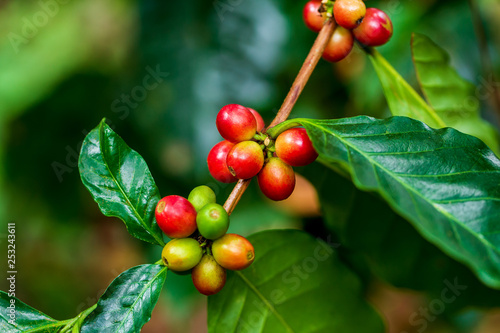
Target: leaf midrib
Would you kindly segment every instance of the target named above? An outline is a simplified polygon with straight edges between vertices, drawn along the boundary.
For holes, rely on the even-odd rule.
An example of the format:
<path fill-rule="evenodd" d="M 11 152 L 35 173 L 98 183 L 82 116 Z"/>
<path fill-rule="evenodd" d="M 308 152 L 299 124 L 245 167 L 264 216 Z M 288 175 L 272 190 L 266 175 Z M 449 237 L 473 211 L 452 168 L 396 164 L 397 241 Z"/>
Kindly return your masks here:
<path fill-rule="evenodd" d="M 160 246 L 164 245 L 164 242 L 158 238 L 156 234 L 145 222 L 132 204 L 121 185 L 117 180 L 114 174 L 112 173 L 107 160 L 103 144 L 103 138 L 105 137 L 104 132 L 104 127 L 101 122 L 99 133 L 99 148 L 105 165 L 114 182 L 117 184 L 118 188 L 127 202 L 128 206 L 130 206 L 135 215 L 143 227 L 150 233 Z"/>
<path fill-rule="evenodd" d="M 340 141 L 347 147 L 356 151 L 362 155 L 366 159 L 373 162 L 370 164 L 378 166 L 382 170 L 388 174 L 409 191 L 415 194 L 419 197 L 433 206 L 438 212 L 443 211 L 443 209 L 436 207 L 434 202 L 421 195 L 418 191 L 409 186 L 404 182 L 398 180 L 397 174 L 395 174 L 385 167 L 372 159 L 361 150 L 347 141 L 343 140 L 342 136 L 337 135 L 333 132 L 325 127 L 309 121 L 306 119 L 296 119 L 294 120 L 303 123 L 307 123 L 318 128 L 322 129 L 335 137 Z M 448 212 L 444 211 L 451 223 L 453 221 L 463 229 L 472 235 L 476 239 L 492 250 L 500 255 L 500 250 L 493 246 L 490 242 L 486 242 L 484 238 L 477 237 L 475 233 L 469 228 L 458 220 L 452 215 Z M 445 243 L 442 243 L 448 248 L 456 254 L 456 251 Z M 388 201 L 393 202 L 393 199 Z M 458 233 L 456 236 L 459 237 Z"/>
<path fill-rule="evenodd" d="M 115 332 L 120 332 L 121 327 L 125 324 L 125 320 L 130 314 L 134 308 L 140 298 L 145 294 L 146 290 L 148 290 L 149 286 L 153 284 L 158 278 L 161 273 L 162 275 L 164 271 L 167 270 L 167 267 L 164 267 L 143 287 L 141 292 L 130 307 L 129 308 L 129 309 L 125 314 L 123 318 L 120 323 L 120 326 L 117 327 L 117 331 Z"/>
<path fill-rule="evenodd" d="M 38 326 L 32 329 L 26 330 L 23 332 L 37 332 L 38 330 L 53 327 L 57 327 L 65 325 L 65 324 L 71 320 L 71 319 L 63 321 L 58 321 L 52 318 L 51 318 L 40 311 L 32 308 L 28 306 L 29 309 L 32 309 L 32 312 L 38 313 L 41 316 L 45 316 L 42 320 L 50 322 L 51 323 L 43 324 L 42 326 Z M 20 331 L 20 329 L 14 325 L 10 324 L 6 317 L 1 313 L 0 314 L 0 318 L 2 318 L 8 325 L 13 327 L 19 331 Z M 2 291 L 2 294 L 6 293 Z"/>
<path fill-rule="evenodd" d="M 236 271 L 236 273 L 248 286 L 264 303 L 266 306 L 270 311 L 281 323 L 288 332 L 293 333 L 295 333 L 294 332 L 291 327 L 287 324 L 283 317 L 279 314 L 271 304 L 271 302 L 267 299 L 262 294 L 252 282 L 244 276 L 244 274 L 239 271 Z"/>
<path fill-rule="evenodd" d="M 58 321 L 54 319 L 47 319 L 45 320 L 50 321 L 50 323 L 42 325 L 43 326 L 38 326 L 34 328 L 27 330 L 22 331 L 24 332 L 36 332 L 42 329 L 44 329 L 54 327 L 59 327 L 64 325 L 70 320 L 62 321 Z M 9 326 L 11 326 L 15 328 L 16 330 L 21 331 L 18 327 L 14 326 L 8 322 L 4 316 L 2 315 L 1 317 L 4 321 L 8 323 Z"/>
<path fill-rule="evenodd" d="M 56 321 L 53 323 L 41 326 L 39 326 L 35 328 L 23 331 L 24 332 L 28 333 L 33 332 L 46 332 L 41 330 L 43 329 L 44 330 L 48 328 L 54 328 L 63 326 L 68 322 L 71 320 L 70 318 L 70 320 L 62 321 Z"/>

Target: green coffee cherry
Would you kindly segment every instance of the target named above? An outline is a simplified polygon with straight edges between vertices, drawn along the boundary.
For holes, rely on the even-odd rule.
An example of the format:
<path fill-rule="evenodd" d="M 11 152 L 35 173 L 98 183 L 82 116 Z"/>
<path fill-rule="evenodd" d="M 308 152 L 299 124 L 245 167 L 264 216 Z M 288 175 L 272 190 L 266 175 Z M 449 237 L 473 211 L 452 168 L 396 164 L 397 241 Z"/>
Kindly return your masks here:
<path fill-rule="evenodd" d="M 196 219 L 198 229 L 201 235 L 206 238 L 213 240 L 218 238 L 222 236 L 227 232 L 229 225 L 229 216 L 225 210 L 222 206 L 215 203 L 211 203 L 204 206 L 198 213 Z"/>
<path fill-rule="evenodd" d="M 207 186 L 203 185 L 194 188 L 190 193 L 188 197 L 188 201 L 193 205 L 197 212 L 199 211 L 207 204 L 216 202 L 216 196 L 213 190 Z"/>
<path fill-rule="evenodd" d="M 196 240 L 191 238 L 183 238 L 179 239 L 174 239 L 166 244 L 162 252 L 162 260 L 169 269 L 175 271 L 185 271 L 191 269 L 199 263 L 202 257 L 202 249 Z"/>

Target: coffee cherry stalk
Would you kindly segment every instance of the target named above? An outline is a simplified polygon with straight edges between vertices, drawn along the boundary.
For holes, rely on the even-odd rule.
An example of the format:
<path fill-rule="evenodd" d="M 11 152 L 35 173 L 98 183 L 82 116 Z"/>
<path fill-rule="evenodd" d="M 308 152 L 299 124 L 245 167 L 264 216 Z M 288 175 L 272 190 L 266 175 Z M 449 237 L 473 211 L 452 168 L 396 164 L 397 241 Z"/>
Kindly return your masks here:
<path fill-rule="evenodd" d="M 191 276 L 194 285 L 199 292 L 207 296 L 218 293 L 224 286 L 226 279 L 226 269 L 239 270 L 248 267 L 253 261 L 255 256 L 252 244 L 244 237 L 234 234 L 226 234 L 229 227 L 229 215 L 224 208 L 216 203 L 215 193 L 208 186 L 198 186 L 192 190 L 187 199 L 176 195 L 166 196 L 158 202 L 155 213 L 157 223 L 165 234 L 172 239 L 164 247 L 162 253 L 162 263 L 174 272 L 187 272 L 191 270 Z"/>
<path fill-rule="evenodd" d="M 292 193 L 295 187 L 295 174 L 291 166 L 304 166 L 313 162 L 318 156 L 306 132 L 303 128 L 292 129 L 280 135 L 276 140 L 257 129 L 264 129 L 265 125 L 256 126 L 257 122 L 263 122 L 259 112 L 241 105 L 231 104 L 223 107 L 219 112 L 216 122 L 220 135 L 227 140 L 215 144 L 208 156 L 207 161 L 209 170 L 214 178 L 224 180 L 236 178 L 242 180 L 247 180 L 257 176 L 259 186 L 264 194 L 272 200 L 279 201 L 287 199 Z M 252 139 L 244 140 L 235 138 L 241 133 L 253 133 Z M 227 144 L 231 139 L 233 146 L 222 153 L 220 147 Z M 220 177 L 220 169 L 226 170 L 224 177 Z M 223 161 L 225 155 L 225 166 Z M 246 114 L 242 111 L 246 109 Z"/>
<path fill-rule="evenodd" d="M 199 186 L 192 190 L 187 199 L 176 195 L 165 196 L 158 203 L 156 209 L 156 220 L 162 231 L 171 238 L 162 251 L 162 263 L 174 272 L 191 272 L 192 281 L 199 292 L 207 296 L 217 294 L 225 286 L 227 270 L 240 270 L 248 268 L 255 259 L 254 247 L 247 239 L 237 234 L 227 233 L 230 222 L 230 216 L 252 179 L 256 177 L 260 188 L 264 195 L 275 201 L 285 200 L 293 193 L 295 186 L 295 175 L 293 167 L 305 166 L 315 161 L 318 156 L 305 129 L 297 123 L 280 124 L 287 119 L 320 58 L 333 62 L 340 61 L 351 52 L 355 40 L 365 47 L 384 45 L 392 37 L 393 28 L 389 17 L 382 11 L 375 8 L 367 8 L 362 0 L 314 0 L 306 3 L 303 12 L 304 21 L 311 30 L 319 33 L 291 88 L 275 118 L 267 129 L 261 115 L 254 109 L 237 104 L 229 104 L 221 108 L 216 118 L 216 126 L 223 139 L 211 149 L 207 157 L 208 169 L 213 178 L 222 183 L 237 183 L 223 206 L 216 203 L 215 193 L 208 186 Z"/>

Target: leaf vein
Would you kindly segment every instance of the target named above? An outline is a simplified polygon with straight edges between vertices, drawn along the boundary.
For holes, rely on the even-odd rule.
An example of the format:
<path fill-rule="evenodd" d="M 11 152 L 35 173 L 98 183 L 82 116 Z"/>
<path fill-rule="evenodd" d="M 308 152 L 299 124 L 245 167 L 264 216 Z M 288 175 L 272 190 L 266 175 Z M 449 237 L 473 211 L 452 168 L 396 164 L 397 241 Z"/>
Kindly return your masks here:
<path fill-rule="evenodd" d="M 294 333 L 294 332 L 281 315 L 276 310 L 272 305 L 270 301 L 265 298 L 262 294 L 252 282 L 245 277 L 240 271 L 236 271 L 236 273 L 249 287 L 264 303 L 266 306 L 276 317 L 288 332 Z"/>
<path fill-rule="evenodd" d="M 494 252 L 500 255 L 500 249 L 496 248 L 491 242 L 487 241 L 483 238 L 479 237 L 465 224 L 460 221 L 454 216 L 450 214 L 446 211 L 448 217 L 450 221 L 450 223 L 454 222 L 470 234 L 475 239 L 482 243 L 485 247 L 489 248 Z M 306 119 L 300 119 L 301 123 L 306 123 L 312 126 L 323 128 L 325 132 L 329 133 L 340 141 L 348 148 L 352 145 L 349 141 L 343 139 L 342 135 L 338 135 L 329 129 L 319 125 Z M 361 150 L 355 146 L 350 147 L 358 152 L 367 159 L 373 161 L 373 164 L 377 164 L 381 170 L 388 174 L 397 179 L 397 175 L 400 174 L 395 173 L 381 165 L 378 162 L 371 159 Z M 418 197 L 427 202 L 439 210 L 435 205 L 436 205 L 433 201 L 423 196 L 415 189 L 410 187 L 404 182 L 398 182 L 409 191 L 415 193 Z M 447 249 L 457 253 L 459 251 L 452 248 L 447 244 L 443 244 Z M 379 189 L 382 191 L 384 189 Z"/>

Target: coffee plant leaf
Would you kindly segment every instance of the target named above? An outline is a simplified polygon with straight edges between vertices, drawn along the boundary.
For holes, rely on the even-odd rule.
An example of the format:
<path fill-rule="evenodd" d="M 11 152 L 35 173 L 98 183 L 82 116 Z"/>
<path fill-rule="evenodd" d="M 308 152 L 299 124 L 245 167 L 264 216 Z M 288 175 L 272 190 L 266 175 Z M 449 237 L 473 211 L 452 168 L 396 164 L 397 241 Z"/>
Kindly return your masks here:
<path fill-rule="evenodd" d="M 228 271 L 228 278 L 225 286 L 221 292 L 208 298 L 208 330 L 212 333 L 225 332 L 302 332 L 365 332 L 372 333 L 384 332 L 383 323 L 379 316 L 363 298 L 363 287 L 358 277 L 342 264 L 335 252 L 339 244 L 334 244 L 328 236 L 327 242 L 317 239 L 302 231 L 289 229 L 258 232 L 249 237 L 255 249 L 255 260 L 249 268 L 241 271 Z"/>
<path fill-rule="evenodd" d="M 341 169 L 350 175 L 357 188 L 366 191 L 378 193 L 396 212 L 407 220 L 429 241 L 453 258 L 469 266 L 487 286 L 500 289 L 500 226 L 497 222 L 500 217 L 500 161 L 490 149 L 480 140 L 451 128 L 433 129 L 421 122 L 407 117 L 396 117 L 380 120 L 364 116 L 332 120 L 294 119 L 282 126 L 300 124 L 305 127 L 322 162 L 333 169 Z"/>
<path fill-rule="evenodd" d="M 110 284 L 105 292 L 98 301 L 97 306 L 85 319 L 81 327 L 81 333 L 108 332 L 119 332 L 126 333 L 139 332 L 145 323 L 149 322 L 153 310 L 158 300 L 167 275 L 167 267 L 154 264 L 146 264 L 131 268 L 121 274 Z"/>
<path fill-rule="evenodd" d="M 125 224 L 130 234 L 144 241 L 164 246 L 163 235 L 155 219 L 155 208 L 160 198 L 159 191 L 144 159 L 135 151 L 130 148 L 119 135 L 112 130 L 103 120 L 99 125 L 86 136 L 81 149 L 79 160 L 79 171 L 83 183 L 89 191 L 104 215 L 120 218 Z"/>

